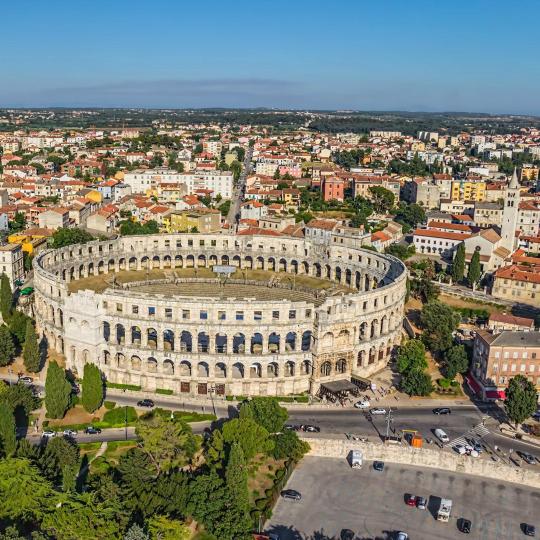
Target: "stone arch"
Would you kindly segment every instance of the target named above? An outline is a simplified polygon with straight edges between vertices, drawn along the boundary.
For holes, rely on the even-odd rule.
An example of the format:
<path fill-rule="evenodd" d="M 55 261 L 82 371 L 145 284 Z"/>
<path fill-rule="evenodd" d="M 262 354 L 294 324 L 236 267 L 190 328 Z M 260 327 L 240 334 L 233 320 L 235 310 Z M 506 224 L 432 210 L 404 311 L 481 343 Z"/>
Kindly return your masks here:
<path fill-rule="evenodd" d="M 267 366 L 267 377 L 272 378 L 278 377 L 279 375 L 279 367 L 277 363 L 278 362 L 270 362 Z"/>
<path fill-rule="evenodd" d="M 199 268 L 202 267 L 206 267 L 207 263 L 206 256 L 202 254 L 198 256 L 197 261 L 197 265 Z"/>
<path fill-rule="evenodd" d="M 366 363 L 366 351 L 362 350 L 358 352 L 357 359 L 357 367 L 365 367 Z"/>
<path fill-rule="evenodd" d="M 224 265 L 229 265 L 229 256 L 227 255 L 223 255 L 221 258 L 221 264 Z"/>
<path fill-rule="evenodd" d="M 289 352 L 294 351 L 296 350 L 297 344 L 297 336 L 295 332 L 290 332 L 286 334 L 285 345 L 285 351 Z"/>
<path fill-rule="evenodd" d="M 110 272 L 114 272 L 115 270 L 116 264 L 114 260 L 113 259 L 109 259 L 107 267 L 109 273 Z"/>
<path fill-rule="evenodd" d="M 163 362 L 163 373 L 169 375 L 174 375 L 174 365 L 173 361 L 169 359 L 165 359 Z"/>
<path fill-rule="evenodd" d="M 233 353 L 236 354 L 241 354 L 245 353 L 245 335 L 242 333 L 238 333 L 233 336 Z"/>
<path fill-rule="evenodd" d="M 217 378 L 226 378 L 227 376 L 227 369 L 226 365 L 222 362 L 219 362 L 215 364 L 214 372 L 214 376 Z"/>
<path fill-rule="evenodd" d="M 260 256 L 256 258 L 256 269 L 264 269 L 264 258 L 261 256 Z"/>
<path fill-rule="evenodd" d="M 311 349 L 312 341 L 312 333 L 310 330 L 306 330 L 308 331 L 303 332 L 302 337 L 301 350 L 304 351 L 308 351 Z"/>
<path fill-rule="evenodd" d="M 180 339 L 180 351 L 183 352 L 192 352 L 192 336 L 190 332 L 184 330 L 184 331 L 181 332 Z"/>
<path fill-rule="evenodd" d="M 290 377 L 295 375 L 295 371 L 296 367 L 295 362 L 291 360 L 289 360 L 285 362 L 284 369 L 284 373 L 285 377 Z"/>
<path fill-rule="evenodd" d="M 262 367 L 260 363 L 258 362 L 253 362 L 250 366 L 250 371 L 249 378 L 261 378 L 262 376 Z"/>
<path fill-rule="evenodd" d="M 135 257 L 130 257 L 128 263 L 128 268 L 131 272 L 132 271 L 137 269 L 137 258 Z"/>
<path fill-rule="evenodd" d="M 280 272 L 286 272 L 287 270 L 287 261 L 283 258 L 279 259 L 278 270 Z"/>
<path fill-rule="evenodd" d="M 157 373 L 158 363 L 156 359 L 152 357 L 147 358 L 146 367 L 146 371 L 152 373 Z"/>
<path fill-rule="evenodd" d="M 347 268 L 345 272 L 345 283 L 350 286 L 352 286 L 352 272 L 351 270 Z"/>
<path fill-rule="evenodd" d="M 310 272 L 310 268 L 309 264 L 305 261 L 301 263 L 301 269 L 302 273 L 307 274 L 311 273 Z"/>
<path fill-rule="evenodd" d="M 293 259 L 290 263 L 290 269 L 291 273 L 298 274 L 299 272 L 299 266 L 298 261 L 297 261 Z"/>
<path fill-rule="evenodd" d="M 140 327 L 138 326 L 132 326 L 131 329 L 131 340 L 132 344 L 136 345 L 140 345 L 141 344 L 142 336 L 142 332 Z"/>
<path fill-rule="evenodd" d="M 109 351 L 104 349 L 103 354 L 103 361 L 104 365 L 110 365 L 111 361 L 111 356 Z M 75 348 L 71 347 L 72 360 L 75 361 Z"/>
<path fill-rule="evenodd" d="M 314 265 L 315 273 L 315 277 L 320 278 L 322 277 L 322 269 L 320 264 L 319 263 L 315 263 Z"/>
<path fill-rule="evenodd" d="M 216 353 L 225 354 L 228 352 L 227 348 L 227 344 L 228 338 L 226 334 L 222 333 L 217 333 L 215 337 L 215 349 Z"/>
<path fill-rule="evenodd" d="M 269 257 L 268 260 L 267 269 L 271 271 L 276 271 L 276 261 L 274 257 Z"/>
<path fill-rule="evenodd" d="M 329 264 L 325 265 L 325 276 L 327 279 L 331 279 L 331 268 Z"/>
<path fill-rule="evenodd" d="M 252 257 L 248 255 L 249 256 L 245 256 L 244 261 L 244 268 L 251 269 L 253 269 L 253 259 Z"/>
<path fill-rule="evenodd" d="M 150 268 L 150 258 L 147 256 L 143 256 L 141 259 L 141 268 L 149 270 Z"/>
<path fill-rule="evenodd" d="M 371 347 L 369 351 L 368 364 L 369 365 L 375 363 L 376 359 L 376 351 L 374 347 Z"/>
<path fill-rule="evenodd" d="M 336 346 L 339 347 L 344 347 L 350 344 L 350 332 L 346 329 L 342 329 L 339 333 L 336 340 Z"/>
<path fill-rule="evenodd" d="M 330 361 L 326 361 L 321 364 L 320 369 L 320 373 L 322 377 L 330 376 L 332 372 L 332 367 Z"/>
<path fill-rule="evenodd" d="M 123 257 L 119 259 L 118 264 L 119 270 L 124 271 L 127 269 L 126 264 L 126 259 Z"/>
<path fill-rule="evenodd" d="M 115 327 L 116 333 L 116 340 L 117 344 L 124 344 L 125 342 L 125 329 L 123 325 L 119 323 L 117 323 Z M 82 323 L 81 326 L 83 326 Z"/>
<path fill-rule="evenodd" d="M 232 259 L 232 265 L 237 267 L 240 268 L 241 264 L 241 260 L 239 255 L 234 255 Z"/>
<path fill-rule="evenodd" d="M 378 320 L 376 319 L 374 319 L 371 324 L 370 334 L 370 338 L 373 338 L 377 336 L 378 326 Z"/>
<path fill-rule="evenodd" d="M 335 281 L 337 282 L 341 282 L 342 275 L 342 271 L 340 267 L 338 266 L 336 266 L 335 271 Z"/>
<path fill-rule="evenodd" d="M 197 348 L 198 352 L 208 353 L 209 349 L 210 339 L 208 334 L 206 332 L 202 331 L 203 332 L 199 332 L 197 339 Z"/>
<path fill-rule="evenodd" d="M 179 365 L 179 375 L 182 376 L 186 377 L 187 376 L 191 376 L 192 370 L 191 364 L 190 362 L 186 360 L 182 360 Z"/>
<path fill-rule="evenodd" d="M 174 351 L 174 333 L 171 329 L 166 329 L 163 333 L 163 346 L 164 350 L 169 351 Z"/>
<path fill-rule="evenodd" d="M 245 374 L 244 364 L 237 362 L 233 364 L 232 369 L 232 378 L 235 379 L 243 379 Z"/>
<path fill-rule="evenodd" d="M 176 255 L 174 258 L 174 267 L 177 268 L 182 268 L 183 266 L 183 257 L 180 255 Z"/>
<path fill-rule="evenodd" d="M 255 333 L 251 338 L 251 345 L 250 349 L 252 354 L 262 354 L 263 344 L 263 338 L 262 334 L 258 333 Z"/>
<path fill-rule="evenodd" d="M 369 339 L 370 333 L 369 326 L 368 322 L 364 322 L 360 324 L 359 335 L 359 340 L 362 341 L 366 341 Z"/>
<path fill-rule="evenodd" d="M 330 348 L 333 347 L 334 343 L 334 336 L 332 332 L 326 332 L 323 336 L 321 342 L 322 347 L 326 348 Z"/>
<path fill-rule="evenodd" d="M 311 375 L 312 371 L 313 363 L 309 360 L 302 360 L 300 368 L 302 376 L 303 375 Z"/>
<path fill-rule="evenodd" d="M 148 328 L 147 331 L 147 345 L 148 347 L 153 349 L 157 349 L 158 339 L 158 334 L 155 328 Z"/>
<path fill-rule="evenodd" d="M 135 371 L 140 371 L 141 369 L 141 361 L 140 357 L 136 355 L 132 355 L 131 358 L 131 369 Z"/>
<path fill-rule="evenodd" d="M 336 363 L 335 368 L 336 373 L 341 374 L 345 373 L 347 370 L 347 362 L 346 360 L 342 358 L 343 359 L 338 359 Z"/>
<path fill-rule="evenodd" d="M 123 353 L 118 352 L 115 357 L 116 361 L 116 366 L 119 368 L 125 368 L 125 357 Z"/>
<path fill-rule="evenodd" d="M 274 353 L 279 353 L 280 351 L 280 335 L 275 332 L 273 332 L 269 335 L 268 340 L 268 348 L 269 352 Z"/>
<path fill-rule="evenodd" d="M 163 267 L 166 268 L 171 268 L 172 266 L 172 260 L 170 255 L 165 255 L 163 258 Z"/>
<path fill-rule="evenodd" d="M 103 339 L 107 342 L 111 341 L 110 340 L 110 331 L 111 333 L 110 327 L 110 323 L 106 321 L 103 322 L 102 331 Z"/>
<path fill-rule="evenodd" d="M 197 364 L 197 377 L 207 378 L 209 375 L 209 367 L 207 363 L 203 361 L 202 361 Z"/>

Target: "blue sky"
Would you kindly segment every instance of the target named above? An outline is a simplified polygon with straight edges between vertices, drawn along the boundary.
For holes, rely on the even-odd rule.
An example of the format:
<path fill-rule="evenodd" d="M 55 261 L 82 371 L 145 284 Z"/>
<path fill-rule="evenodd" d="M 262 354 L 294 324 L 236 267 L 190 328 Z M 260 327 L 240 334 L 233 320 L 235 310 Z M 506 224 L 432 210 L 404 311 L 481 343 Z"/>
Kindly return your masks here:
<path fill-rule="evenodd" d="M 460 111 L 540 114 L 540 0 L 521 0 L 515 3 L 499 0 L 454 0 L 450 2 L 419 0 L 272 0 L 187 2 L 183 0 L 115 0 L 39 1 L 19 0 L 2 5 L 2 25 L 0 31 L 0 106 L 251 107 L 315 108 L 373 110 Z"/>

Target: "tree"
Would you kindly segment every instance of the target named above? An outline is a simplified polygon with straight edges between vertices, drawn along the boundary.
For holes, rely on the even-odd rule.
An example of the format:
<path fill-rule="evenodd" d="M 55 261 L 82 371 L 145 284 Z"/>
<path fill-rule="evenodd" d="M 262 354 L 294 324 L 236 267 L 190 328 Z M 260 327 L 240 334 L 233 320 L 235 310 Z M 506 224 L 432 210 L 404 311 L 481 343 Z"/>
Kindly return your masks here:
<path fill-rule="evenodd" d="M 505 408 L 508 418 L 517 426 L 532 415 L 537 410 L 537 393 L 534 384 L 524 376 L 520 374 L 511 379 L 506 390 Z"/>
<path fill-rule="evenodd" d="M 381 186 L 370 186 L 369 190 L 374 211 L 379 214 L 383 214 L 387 213 L 392 209 L 394 205 L 395 197 L 393 193 L 389 190 Z"/>
<path fill-rule="evenodd" d="M 225 442 L 223 438 L 223 432 L 219 429 L 214 429 L 206 447 L 206 462 L 210 468 L 221 469 L 225 461 Z"/>
<path fill-rule="evenodd" d="M 180 521 L 172 519 L 162 515 L 152 516 L 152 517 L 148 522 L 148 528 L 151 540 L 189 540 L 192 536 L 190 528 L 184 523 Z"/>
<path fill-rule="evenodd" d="M 23 350 L 23 356 L 24 364 L 27 370 L 34 373 L 40 371 L 40 354 L 37 336 L 31 320 L 28 320 L 26 326 L 26 333 Z"/>
<path fill-rule="evenodd" d="M 430 302 L 424 306 L 420 315 L 420 320 L 423 330 L 423 334 L 422 338 L 427 347 L 434 352 L 440 352 L 449 348 L 452 344 L 452 334 L 457 329 L 460 319 L 460 315 L 448 306 L 436 300 Z"/>
<path fill-rule="evenodd" d="M 62 418 L 69 407 L 70 403 L 71 386 L 66 377 L 64 369 L 59 366 L 57 362 L 51 360 L 47 372 L 45 387 L 45 404 L 47 412 L 47 417 L 52 418 Z"/>
<path fill-rule="evenodd" d="M 0 499 L 2 503 L 0 507 L 0 519 L 18 520 L 28 522 L 38 521 L 56 505 L 57 496 L 50 483 L 42 477 L 37 467 L 31 464 L 27 459 L 17 458 L 0 459 Z"/>
<path fill-rule="evenodd" d="M 402 374 L 406 374 L 412 371 L 420 372 L 426 369 L 428 365 L 426 358 L 426 354 L 424 343 L 418 339 L 411 339 L 401 346 L 397 358 L 397 369 Z"/>
<path fill-rule="evenodd" d="M 276 459 L 291 459 L 296 462 L 299 461 L 310 448 L 308 443 L 300 439 L 295 431 L 291 430 L 285 430 L 274 437 L 275 445 L 273 451 L 273 457 Z"/>
<path fill-rule="evenodd" d="M 74 244 L 83 244 L 95 239 L 91 234 L 84 230 L 77 228 L 59 228 L 54 233 L 52 237 L 51 247 L 56 249 L 62 247 Z"/>
<path fill-rule="evenodd" d="M 17 343 L 21 346 L 24 342 L 26 337 L 27 328 L 27 324 L 29 321 L 32 322 L 32 319 L 22 312 L 18 310 L 13 310 L 10 317 L 8 325 L 11 332 L 15 338 Z"/>
<path fill-rule="evenodd" d="M 189 426 L 181 422 L 166 419 L 158 414 L 153 414 L 150 418 L 142 419 L 137 423 L 136 429 L 136 433 L 141 440 L 143 452 L 147 454 L 157 473 L 158 474 L 165 471 L 185 465 L 188 461 L 188 456 L 185 447 L 188 445 L 191 435 Z"/>
<path fill-rule="evenodd" d="M 406 225 L 411 228 L 415 228 L 419 223 L 425 222 L 426 218 L 425 210 L 419 205 L 415 203 L 411 204 L 407 204 L 401 201 L 395 219 L 396 222 Z"/>
<path fill-rule="evenodd" d="M 44 476 L 55 486 L 61 486 L 64 492 L 74 491 L 76 478 L 79 468 L 79 448 L 77 444 L 65 438 L 59 437 L 55 437 L 48 441 L 46 446 L 39 458 L 39 466 Z"/>
<path fill-rule="evenodd" d="M 236 442 L 231 445 L 225 475 L 226 484 L 230 494 L 231 500 L 235 500 L 239 506 L 244 508 L 245 512 L 248 509 L 249 497 L 247 484 L 248 476 L 246 464 L 243 452 L 240 444 Z"/>
<path fill-rule="evenodd" d="M 241 419 L 235 418 L 225 423 L 222 429 L 224 442 L 231 445 L 235 442 L 239 443 L 243 451 L 245 459 L 249 461 L 258 453 L 267 453 L 272 451 L 274 443 L 269 437 L 268 431 L 254 420 L 250 418 Z"/>
<path fill-rule="evenodd" d="M 15 353 L 15 349 L 11 333 L 6 325 L 0 325 L 0 366 L 5 366 L 11 363 L 13 359 Z"/>
<path fill-rule="evenodd" d="M 480 280 L 481 274 L 480 258 L 480 254 L 479 250 L 475 250 L 470 262 L 467 277 L 470 286 L 474 289 L 474 288 Z"/>
<path fill-rule="evenodd" d="M 122 540 L 150 540 L 150 537 L 144 531 L 137 523 L 133 523 L 124 536 Z"/>
<path fill-rule="evenodd" d="M 288 418 L 288 413 L 286 409 L 280 406 L 278 400 L 273 397 L 255 397 L 248 401 L 243 403 L 240 409 L 240 418 L 253 418 L 258 424 L 266 429 L 270 433 L 276 433 L 282 431 L 284 424 Z"/>
<path fill-rule="evenodd" d="M 149 493 L 152 489 L 155 478 L 155 472 L 151 461 L 148 455 L 140 448 L 133 448 L 120 457 L 117 470 L 120 477 L 119 482 L 123 499 L 128 508 L 140 510 L 141 514 L 145 514 Z"/>
<path fill-rule="evenodd" d="M 469 359 L 464 345 L 452 345 L 444 354 L 443 367 L 445 376 L 450 379 L 454 379 L 458 373 L 462 373 L 466 372 L 469 366 Z"/>
<path fill-rule="evenodd" d="M 401 380 L 401 390 L 409 395 L 427 396 L 433 391 L 433 387 L 430 375 L 425 372 L 413 370 L 407 373 Z"/>
<path fill-rule="evenodd" d="M 0 280 L 0 311 L 4 322 L 8 321 L 10 317 L 12 308 L 13 296 L 9 279 L 5 273 L 2 273 Z"/>
<path fill-rule="evenodd" d="M 412 279 L 410 282 L 410 290 L 414 297 L 422 300 L 422 302 L 427 303 L 438 298 L 439 294 L 439 287 L 435 284 L 428 277 L 424 276 L 420 279 Z"/>
<path fill-rule="evenodd" d="M 0 456 L 9 457 L 13 456 L 17 447 L 16 434 L 16 428 L 13 410 L 7 403 L 0 402 Z"/>
<path fill-rule="evenodd" d="M 454 283 L 458 283 L 463 279 L 465 270 L 465 247 L 462 241 L 458 246 L 454 259 L 452 267 L 452 279 Z"/>
<path fill-rule="evenodd" d="M 92 413 L 100 407 L 103 401 L 104 394 L 102 377 L 99 369 L 94 363 L 88 363 L 84 365 L 84 369 L 82 385 L 82 405 L 86 411 Z"/>

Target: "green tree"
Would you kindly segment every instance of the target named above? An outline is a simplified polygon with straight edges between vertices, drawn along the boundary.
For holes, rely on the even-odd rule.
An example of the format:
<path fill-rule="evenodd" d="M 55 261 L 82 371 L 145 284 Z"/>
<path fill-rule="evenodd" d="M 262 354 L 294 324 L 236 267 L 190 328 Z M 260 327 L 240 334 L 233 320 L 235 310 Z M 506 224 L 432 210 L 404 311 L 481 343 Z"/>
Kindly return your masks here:
<path fill-rule="evenodd" d="M 8 404 L 13 410 L 22 409 L 27 416 L 40 405 L 40 399 L 33 395 L 31 388 L 20 382 L 19 383 L 10 385 L 4 384 L 0 384 L 0 402 Z"/>
<path fill-rule="evenodd" d="M 524 376 L 520 374 L 511 379 L 506 390 L 505 408 L 508 418 L 517 426 L 532 415 L 537 410 L 537 393 L 534 384 Z"/>
<path fill-rule="evenodd" d="M 150 537 L 145 532 L 137 523 L 133 523 L 124 536 L 122 540 L 150 540 Z"/>
<path fill-rule="evenodd" d="M 235 442 L 239 443 L 243 451 L 245 459 L 249 461 L 258 453 L 268 453 L 272 451 L 274 444 L 270 438 L 267 430 L 252 419 L 250 418 L 240 419 L 236 418 L 225 423 L 222 429 L 224 442 L 231 445 Z"/>
<path fill-rule="evenodd" d="M 236 501 L 241 508 L 242 506 L 246 512 L 248 508 L 249 498 L 247 483 L 248 474 L 245 460 L 241 446 L 236 442 L 231 445 L 225 475 L 226 484 L 230 493 L 231 499 Z"/>
<path fill-rule="evenodd" d="M 64 369 L 59 366 L 57 362 L 51 361 L 48 368 L 45 385 L 45 404 L 47 412 L 47 417 L 52 418 L 62 418 L 69 407 L 70 403 L 71 386 L 66 377 Z"/>
<path fill-rule="evenodd" d="M 37 336 L 31 320 L 28 320 L 26 326 L 26 333 L 23 350 L 23 356 L 24 364 L 27 370 L 35 373 L 40 370 L 40 354 Z"/>
<path fill-rule="evenodd" d="M 52 237 L 51 246 L 54 249 L 74 244 L 83 244 L 88 242 L 94 240 L 93 236 L 85 230 L 77 228 L 59 228 L 54 233 Z"/>
<path fill-rule="evenodd" d="M 393 193 L 389 190 L 381 186 L 370 186 L 369 189 L 370 196 L 374 211 L 379 214 L 383 214 L 388 213 L 392 209 L 394 205 L 395 197 Z"/>
<path fill-rule="evenodd" d="M 13 456 L 17 447 L 15 419 L 14 417 L 13 410 L 8 404 L 0 401 L 0 456 L 9 457 Z"/>
<path fill-rule="evenodd" d="M 223 438 L 223 432 L 219 429 L 214 429 L 206 447 L 206 462 L 210 468 L 220 469 L 222 468 L 225 460 L 225 442 Z"/>
<path fill-rule="evenodd" d="M 464 278 L 465 266 L 465 247 L 463 242 L 458 245 L 453 262 L 452 269 L 452 279 L 454 283 L 458 283 Z"/>
<path fill-rule="evenodd" d="M 15 352 L 15 348 L 12 337 L 11 333 L 6 325 L 0 325 L 0 366 L 5 366 L 11 363 L 13 359 Z"/>
<path fill-rule="evenodd" d="M 0 501 L 0 519 L 8 519 L 16 521 L 31 522 L 38 521 L 56 505 L 57 495 L 48 481 L 42 477 L 38 469 L 26 459 L 15 458 L 0 459 Z"/>
<path fill-rule="evenodd" d="M 82 404 L 85 410 L 91 413 L 98 409 L 102 404 L 104 395 L 103 382 L 100 370 L 95 364 L 91 363 L 84 364 L 84 369 L 82 385 Z"/>
<path fill-rule="evenodd" d="M 405 344 L 400 347 L 397 358 L 397 369 L 402 374 L 406 374 L 412 371 L 422 372 L 429 366 L 426 359 L 426 353 L 424 343 L 418 339 L 410 339 Z"/>
<path fill-rule="evenodd" d="M 32 319 L 22 312 L 18 310 L 13 310 L 10 317 L 9 322 L 9 328 L 12 334 L 15 338 L 17 343 L 21 346 L 24 342 L 26 337 L 27 325 L 29 321 L 32 322 Z"/>
<path fill-rule="evenodd" d="M 430 375 L 425 372 L 412 370 L 408 372 L 401 380 L 401 390 L 409 395 L 428 396 L 433 391 L 433 387 Z"/>
<path fill-rule="evenodd" d="M 189 540 L 192 536 L 190 528 L 184 523 L 180 521 L 172 519 L 166 516 L 160 515 L 152 516 L 148 522 L 148 528 L 151 540 Z"/>
<path fill-rule="evenodd" d="M 142 419 L 137 423 L 136 429 L 136 433 L 141 440 L 142 446 L 142 450 L 147 454 L 157 473 L 165 472 L 171 469 L 183 466 L 188 462 L 189 457 L 186 451 L 186 447 L 190 442 L 191 435 L 189 426 L 183 423 L 163 418 L 160 414 L 153 414 L 150 418 Z"/>
<path fill-rule="evenodd" d="M 450 379 L 454 379 L 458 373 L 462 373 L 466 372 L 469 366 L 469 359 L 464 345 L 453 345 L 444 353 L 443 368 L 445 376 Z"/>
<path fill-rule="evenodd" d="M 273 457 L 276 459 L 291 459 L 296 462 L 297 462 L 308 452 L 310 448 L 308 443 L 300 439 L 295 431 L 291 430 L 285 430 L 274 437 L 275 445 L 273 451 Z"/>
<path fill-rule="evenodd" d="M 423 307 L 420 318 L 421 325 L 423 329 L 423 334 L 422 338 L 427 347 L 434 352 L 441 352 L 449 348 L 452 344 L 452 334 L 457 329 L 460 319 L 460 315 L 449 306 L 437 301 L 431 301 Z"/>
<path fill-rule="evenodd" d="M 74 443 L 62 437 L 56 437 L 48 441 L 39 458 L 39 466 L 44 476 L 55 486 L 61 486 L 64 492 L 74 491 L 75 487 L 75 482 L 79 468 L 79 447 Z"/>
<path fill-rule="evenodd" d="M 395 217 L 395 221 L 402 224 L 402 225 L 406 225 L 409 229 L 414 228 L 419 224 L 425 222 L 426 218 L 426 214 L 424 209 L 419 205 L 415 203 L 409 204 L 401 202 Z"/>
<path fill-rule="evenodd" d="M 473 289 L 477 285 L 479 281 L 481 276 L 480 255 L 479 250 L 475 250 L 470 262 L 467 277 L 469 284 Z"/>
<path fill-rule="evenodd" d="M 240 418 L 253 418 L 258 424 L 266 429 L 270 433 L 276 433 L 282 431 L 284 425 L 288 417 L 288 413 L 286 409 L 280 406 L 277 398 L 271 397 L 255 397 L 243 403 L 240 409 Z"/>
<path fill-rule="evenodd" d="M 120 457 L 117 469 L 119 476 L 119 481 L 122 497 L 128 508 L 140 511 L 143 516 L 146 512 L 146 508 L 149 497 L 149 493 L 152 489 L 155 478 L 155 471 L 152 463 L 148 455 L 140 448 L 133 448 Z"/>
<path fill-rule="evenodd" d="M 12 309 L 13 296 L 9 279 L 5 273 L 2 273 L 0 280 L 0 310 L 2 317 L 5 322 L 9 321 Z"/>

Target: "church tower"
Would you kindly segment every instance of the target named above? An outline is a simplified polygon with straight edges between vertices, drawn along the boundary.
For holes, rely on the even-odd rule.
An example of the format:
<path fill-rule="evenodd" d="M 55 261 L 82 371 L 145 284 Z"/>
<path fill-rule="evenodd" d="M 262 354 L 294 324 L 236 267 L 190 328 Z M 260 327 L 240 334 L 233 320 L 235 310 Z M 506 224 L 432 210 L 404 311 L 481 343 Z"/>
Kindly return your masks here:
<path fill-rule="evenodd" d="M 502 246 L 513 252 L 516 242 L 515 234 L 518 224 L 518 218 L 520 199 L 520 186 L 518 181 L 516 169 L 515 168 L 510 182 L 505 191 L 504 203 L 501 234 L 501 246 Z"/>

